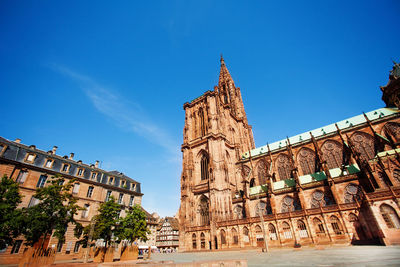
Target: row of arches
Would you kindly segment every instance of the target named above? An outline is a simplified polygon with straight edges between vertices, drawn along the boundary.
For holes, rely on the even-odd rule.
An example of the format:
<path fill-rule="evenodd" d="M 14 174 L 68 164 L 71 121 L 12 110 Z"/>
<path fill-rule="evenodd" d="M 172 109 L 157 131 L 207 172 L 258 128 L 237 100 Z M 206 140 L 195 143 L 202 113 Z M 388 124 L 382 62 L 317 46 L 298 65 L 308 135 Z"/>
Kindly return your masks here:
<path fill-rule="evenodd" d="M 296 239 L 295 232 L 297 232 L 297 237 L 301 239 L 311 237 L 311 235 L 322 238 L 332 235 L 340 236 L 345 235 L 346 231 L 347 231 L 341 220 L 335 215 L 331 215 L 326 218 L 318 216 L 309 219 L 310 226 L 308 224 L 304 219 L 298 219 L 293 221 L 285 220 L 279 223 L 279 230 L 275 224 L 271 222 L 266 225 L 266 238 L 271 241 L 276 241 L 280 239 L 284 242 Z M 221 229 L 219 232 L 219 242 L 221 246 L 230 245 L 235 246 L 239 245 L 239 240 L 241 239 L 244 244 L 250 245 L 251 240 L 249 227 L 245 226 L 241 230 L 240 239 L 238 229 L 235 227 L 228 229 Z M 381 204 L 379 210 L 387 228 L 400 229 L 400 219 L 397 213 L 393 207 L 387 204 Z M 352 232 L 359 239 L 365 239 L 365 233 L 360 226 L 359 218 L 356 214 L 350 213 L 347 218 L 349 223 L 353 226 L 356 233 Z M 206 237 L 204 232 L 200 232 L 199 239 L 195 232 L 192 235 L 192 249 L 206 249 Z M 262 229 L 260 225 L 255 225 L 253 239 L 257 242 L 258 246 L 264 242 L 264 237 Z M 308 228 L 312 227 L 312 230 Z"/>
<path fill-rule="evenodd" d="M 347 158 L 342 143 L 335 140 L 328 139 L 324 142 L 320 148 L 322 156 L 322 160 L 326 161 L 328 169 L 339 168 L 346 164 Z M 368 160 L 374 158 L 378 150 L 374 137 L 369 134 L 364 132 L 356 131 L 351 135 L 350 139 L 354 145 L 355 149 L 360 155 L 361 159 Z M 318 171 L 317 157 L 315 151 L 306 147 L 302 147 L 295 156 L 299 168 L 300 175 L 305 175 L 314 173 Z M 276 159 L 274 165 L 278 180 L 285 180 L 294 177 L 293 172 L 295 168 L 294 164 L 295 164 L 288 154 L 284 153 L 280 153 Z M 389 122 L 383 127 L 382 134 L 388 137 L 392 137 L 396 141 L 400 141 L 400 124 L 392 122 Z M 264 184 L 266 183 L 268 173 L 270 172 L 270 163 L 263 159 L 257 163 L 258 184 Z M 255 180 L 254 186 L 257 184 Z"/>

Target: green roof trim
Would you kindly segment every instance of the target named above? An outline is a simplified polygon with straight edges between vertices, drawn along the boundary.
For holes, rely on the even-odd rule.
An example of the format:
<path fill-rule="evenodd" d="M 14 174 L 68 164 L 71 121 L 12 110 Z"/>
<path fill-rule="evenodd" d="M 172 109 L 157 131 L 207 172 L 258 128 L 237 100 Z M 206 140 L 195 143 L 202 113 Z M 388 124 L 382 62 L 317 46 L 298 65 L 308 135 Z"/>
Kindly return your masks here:
<path fill-rule="evenodd" d="M 379 152 L 375 158 L 379 157 L 383 157 L 393 155 L 395 155 L 397 151 L 398 154 L 400 154 L 400 148 L 396 148 L 396 149 L 389 150 L 387 151 Z"/>
<path fill-rule="evenodd" d="M 250 195 L 254 195 L 262 193 L 267 192 L 268 188 L 267 184 L 263 184 L 265 185 L 253 186 L 255 187 L 250 187 Z"/>
<path fill-rule="evenodd" d="M 357 164 L 353 164 L 349 166 L 346 166 L 347 170 L 348 170 L 349 174 L 354 174 L 360 172 L 360 169 L 358 165 Z"/>
<path fill-rule="evenodd" d="M 372 121 L 376 120 L 396 114 L 399 114 L 400 111 L 396 108 L 382 108 L 365 113 L 369 120 Z M 336 123 L 341 130 L 347 129 L 367 122 L 363 114 L 361 114 L 338 122 Z M 326 126 L 315 129 L 311 131 L 312 134 L 315 138 L 323 136 L 327 134 L 333 133 L 337 131 L 335 124 L 335 122 Z M 242 159 L 246 159 L 249 158 L 251 152 L 251 156 L 256 156 L 268 153 L 268 149 L 267 145 L 246 152 L 242 154 Z M 311 140 L 310 131 L 307 132 L 290 137 L 289 136 L 289 140 L 292 145 L 305 141 Z M 270 144 L 269 145 L 271 152 L 286 147 L 287 140 L 283 139 Z"/>

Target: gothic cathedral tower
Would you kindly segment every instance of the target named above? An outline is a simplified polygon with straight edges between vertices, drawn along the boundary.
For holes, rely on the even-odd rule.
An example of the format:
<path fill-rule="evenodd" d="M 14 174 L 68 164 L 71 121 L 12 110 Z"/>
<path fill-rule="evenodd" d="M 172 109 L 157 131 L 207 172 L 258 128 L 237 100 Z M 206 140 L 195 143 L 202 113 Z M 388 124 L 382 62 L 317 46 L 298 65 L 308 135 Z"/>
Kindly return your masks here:
<path fill-rule="evenodd" d="M 183 153 L 183 169 L 181 177 L 181 204 L 179 213 L 180 223 L 180 251 L 186 250 L 192 247 L 193 237 L 202 249 L 217 249 L 216 234 L 216 222 L 228 220 L 233 217 L 232 202 L 232 195 L 246 187 L 235 172 L 238 168 L 236 164 L 241 154 L 254 148 L 254 141 L 251 127 L 248 123 L 241 95 L 240 88 L 235 86 L 234 82 L 221 55 L 221 64 L 218 84 L 213 91 L 208 91 L 192 101 L 184 104 L 185 115 L 184 140 L 181 149 Z"/>

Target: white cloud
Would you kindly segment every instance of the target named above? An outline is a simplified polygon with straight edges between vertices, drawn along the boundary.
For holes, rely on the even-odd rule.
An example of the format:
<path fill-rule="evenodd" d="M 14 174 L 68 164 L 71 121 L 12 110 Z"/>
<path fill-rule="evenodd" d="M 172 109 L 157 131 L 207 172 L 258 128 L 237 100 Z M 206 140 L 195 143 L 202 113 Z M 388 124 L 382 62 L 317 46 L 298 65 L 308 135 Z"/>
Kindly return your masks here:
<path fill-rule="evenodd" d="M 179 162 L 180 160 L 179 146 L 177 142 L 170 137 L 166 131 L 158 126 L 149 118 L 140 105 L 132 101 L 128 101 L 117 93 L 99 84 L 92 78 L 74 71 L 66 67 L 54 64 L 53 63 L 52 68 L 78 83 L 96 109 L 101 113 L 110 119 L 119 127 L 125 130 L 130 131 L 164 148 L 173 155 L 172 160 Z"/>

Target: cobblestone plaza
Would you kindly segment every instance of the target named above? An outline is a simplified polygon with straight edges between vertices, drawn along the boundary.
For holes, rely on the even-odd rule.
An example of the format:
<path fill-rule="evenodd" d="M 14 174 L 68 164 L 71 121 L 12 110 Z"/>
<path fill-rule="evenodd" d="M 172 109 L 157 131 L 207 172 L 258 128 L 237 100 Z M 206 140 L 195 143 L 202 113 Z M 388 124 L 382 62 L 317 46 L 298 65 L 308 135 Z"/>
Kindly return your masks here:
<path fill-rule="evenodd" d="M 249 266 L 322 266 L 326 267 L 331 266 L 400 266 L 400 247 L 396 246 L 385 247 L 381 246 L 351 246 L 347 247 L 331 247 L 326 249 L 304 248 L 300 250 L 286 249 L 273 250 L 267 253 L 262 253 L 256 250 L 229 251 L 211 252 L 178 253 L 166 254 L 152 254 L 152 261 L 173 261 L 177 263 L 199 261 L 226 260 L 239 259 L 246 259 Z"/>

